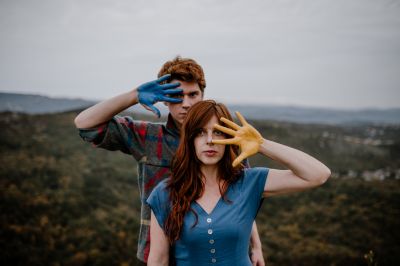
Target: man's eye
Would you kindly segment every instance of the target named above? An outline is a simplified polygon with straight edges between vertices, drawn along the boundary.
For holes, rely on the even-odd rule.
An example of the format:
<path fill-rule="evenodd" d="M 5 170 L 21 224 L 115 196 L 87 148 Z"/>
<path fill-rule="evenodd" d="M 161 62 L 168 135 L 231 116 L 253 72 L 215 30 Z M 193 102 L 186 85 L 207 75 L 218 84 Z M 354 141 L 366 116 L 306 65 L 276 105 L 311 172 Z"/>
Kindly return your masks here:
<path fill-rule="evenodd" d="M 168 95 L 168 97 L 175 98 L 183 98 L 183 94 L 170 94 L 172 95 Z"/>
<path fill-rule="evenodd" d="M 189 96 L 191 97 L 195 97 L 199 94 L 196 92 L 192 93 L 190 93 Z"/>

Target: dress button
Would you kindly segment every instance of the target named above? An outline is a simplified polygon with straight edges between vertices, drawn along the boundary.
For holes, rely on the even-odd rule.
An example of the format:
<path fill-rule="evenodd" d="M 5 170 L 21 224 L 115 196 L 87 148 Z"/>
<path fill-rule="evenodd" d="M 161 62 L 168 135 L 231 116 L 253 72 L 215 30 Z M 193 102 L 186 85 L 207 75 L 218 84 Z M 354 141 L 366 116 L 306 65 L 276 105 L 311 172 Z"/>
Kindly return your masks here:
<path fill-rule="evenodd" d="M 212 240 L 211 238 L 209 241 L 210 244 L 213 244 L 214 242 L 213 238 Z"/>
<path fill-rule="evenodd" d="M 210 252 L 210 253 L 214 254 L 215 253 L 215 249 L 211 249 Z"/>
<path fill-rule="evenodd" d="M 212 221 L 212 219 L 211 218 L 207 218 L 207 223 L 211 223 Z"/>
<path fill-rule="evenodd" d="M 216 263 L 216 259 L 214 258 L 212 258 L 211 262 L 214 263 Z"/>
<path fill-rule="evenodd" d="M 210 236 L 213 232 L 213 230 L 212 229 L 208 229 L 208 234 L 210 234 Z"/>

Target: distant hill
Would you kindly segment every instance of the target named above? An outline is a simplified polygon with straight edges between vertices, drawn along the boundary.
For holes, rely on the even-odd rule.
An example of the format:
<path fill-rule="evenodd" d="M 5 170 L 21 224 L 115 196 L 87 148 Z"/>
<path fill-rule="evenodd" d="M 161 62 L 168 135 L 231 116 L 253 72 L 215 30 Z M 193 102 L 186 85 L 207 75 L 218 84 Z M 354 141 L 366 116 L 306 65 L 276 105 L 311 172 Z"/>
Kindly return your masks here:
<path fill-rule="evenodd" d="M 0 93 L 0 111 L 6 111 L 19 112 L 31 114 L 36 114 L 55 113 L 67 111 L 84 108 L 94 104 L 96 102 L 80 99 L 54 98 L 38 95 L 25 94 L 9 93 Z"/>
<path fill-rule="evenodd" d="M 400 124 L 400 108 L 384 109 L 343 110 L 287 106 L 267 105 L 240 105 L 228 104 L 231 111 L 240 111 L 246 118 L 256 120 L 267 120 L 284 121 L 300 123 L 330 124 L 334 125 L 339 124 Z M 21 112 L 31 114 L 36 114 L 55 113 L 85 108 L 96 103 L 95 101 L 80 99 L 54 98 L 38 95 L 34 95 L 10 93 L 0 93 L 0 111 L 4 111 Z M 130 109 L 131 111 L 148 114 L 148 111 L 138 105 Z M 168 111 L 164 105 L 159 103 L 157 106 L 163 115 L 166 115 Z"/>
<path fill-rule="evenodd" d="M 95 148 L 81 139 L 73 123 L 76 111 L 62 113 L 33 115 L 8 112 L 0 113 L 0 226 L 0 265 L 66 265 L 73 266 L 96 265 L 135 265 L 136 251 L 140 225 L 140 201 L 137 172 L 137 164 L 133 157 L 120 152 L 113 152 Z M 376 125 L 338 126 L 294 123 L 258 120 L 251 122 L 265 138 L 297 148 L 316 157 L 329 166 L 334 175 L 321 188 L 285 195 L 266 198 L 257 216 L 257 225 L 268 266 L 317 265 L 400 265 L 400 203 L 400 126 Z M 251 166 L 283 167 L 270 159 L 258 155 L 250 158 Z M 140 114 L 134 114 L 136 119 L 148 119 Z"/>
<path fill-rule="evenodd" d="M 229 105 L 230 110 L 235 111 L 240 111 L 244 116 L 258 120 L 268 120 L 287 121 L 299 123 L 335 124 L 364 123 L 391 124 L 400 124 L 400 108 L 382 109 L 343 110 L 316 108 L 311 108 L 288 106 L 272 106 L 250 105 Z"/>

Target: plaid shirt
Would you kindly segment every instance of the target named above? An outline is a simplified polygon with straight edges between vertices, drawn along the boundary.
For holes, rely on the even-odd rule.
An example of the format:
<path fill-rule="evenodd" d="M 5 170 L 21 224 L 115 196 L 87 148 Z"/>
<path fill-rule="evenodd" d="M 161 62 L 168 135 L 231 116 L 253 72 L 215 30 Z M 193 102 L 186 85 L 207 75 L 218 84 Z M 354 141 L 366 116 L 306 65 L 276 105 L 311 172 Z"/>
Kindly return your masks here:
<path fill-rule="evenodd" d="M 138 182 L 141 200 L 141 222 L 138 246 L 137 257 L 142 261 L 147 262 L 150 248 L 150 207 L 145 203 L 153 189 L 160 181 L 170 176 L 170 166 L 171 160 L 179 144 L 179 132 L 172 119 L 171 115 L 169 115 L 167 123 L 153 123 L 145 121 L 138 121 L 134 120 L 130 117 L 115 116 L 112 120 L 96 128 L 79 130 L 80 135 L 84 140 L 92 143 L 97 147 L 103 148 L 112 151 L 119 150 L 134 157 L 138 163 Z"/>

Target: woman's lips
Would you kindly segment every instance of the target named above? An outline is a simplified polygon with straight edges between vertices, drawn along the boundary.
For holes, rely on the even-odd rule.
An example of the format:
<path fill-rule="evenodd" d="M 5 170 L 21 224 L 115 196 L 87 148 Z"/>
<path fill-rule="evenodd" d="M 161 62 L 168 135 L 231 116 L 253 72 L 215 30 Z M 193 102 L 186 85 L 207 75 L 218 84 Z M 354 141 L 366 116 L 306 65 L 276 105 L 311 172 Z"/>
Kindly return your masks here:
<path fill-rule="evenodd" d="M 213 150 L 209 150 L 202 152 L 207 156 L 213 156 L 217 154 L 217 152 Z"/>

